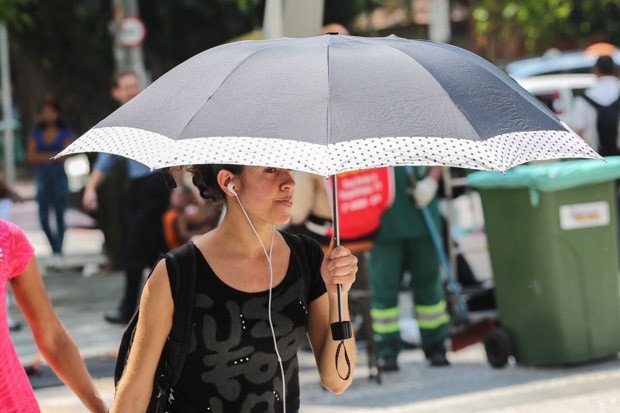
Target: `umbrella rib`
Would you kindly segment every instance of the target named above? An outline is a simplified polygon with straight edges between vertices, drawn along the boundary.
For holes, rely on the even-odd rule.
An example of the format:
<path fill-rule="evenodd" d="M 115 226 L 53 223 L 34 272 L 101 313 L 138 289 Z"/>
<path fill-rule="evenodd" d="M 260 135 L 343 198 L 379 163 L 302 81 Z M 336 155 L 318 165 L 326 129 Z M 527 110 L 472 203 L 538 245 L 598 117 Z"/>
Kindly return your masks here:
<path fill-rule="evenodd" d="M 330 47 L 333 36 L 330 35 L 329 43 L 328 41 L 327 46 L 326 60 L 327 72 L 327 93 L 326 118 L 327 116 L 326 123 L 326 142 L 329 146 L 331 140 L 330 131 L 331 97 L 330 90 L 331 92 L 330 79 Z"/>

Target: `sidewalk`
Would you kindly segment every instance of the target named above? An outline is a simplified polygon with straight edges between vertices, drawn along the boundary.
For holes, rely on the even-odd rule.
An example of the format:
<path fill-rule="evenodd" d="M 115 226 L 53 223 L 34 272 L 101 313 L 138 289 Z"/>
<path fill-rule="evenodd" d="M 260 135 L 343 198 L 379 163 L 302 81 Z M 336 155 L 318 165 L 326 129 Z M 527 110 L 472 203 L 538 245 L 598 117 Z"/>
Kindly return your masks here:
<path fill-rule="evenodd" d="M 341 412 L 348 413 L 453 412 L 522 413 L 538 412 L 553 413 L 591 412 L 602 413 L 620 411 L 620 360 L 616 359 L 567 368 L 525 368 L 511 364 L 506 369 L 495 370 L 488 366 L 482 345 L 478 344 L 448 355 L 453 365 L 448 368 L 428 368 L 419 349 L 404 351 L 399 359 L 401 368 L 400 372 L 384 375 L 381 386 L 369 380 L 364 351 L 358 357 L 355 383 L 343 395 L 335 396 L 321 389 L 313 358 L 310 354 L 300 352 L 300 377 L 302 388 L 302 412 L 313 413 Z M 67 234 L 66 253 L 70 269 L 59 273 L 44 273 L 44 280 L 57 313 L 72 335 L 86 359 L 90 369 L 102 368 L 99 372 L 108 370 L 110 374 L 95 381 L 107 403 L 112 401 L 114 391 L 111 376 L 111 357 L 116 351 L 123 329 L 106 323 L 102 316 L 104 312 L 114 308 L 120 296 L 124 280 L 121 273 L 98 274 L 90 277 L 82 277 L 79 267 L 89 262 L 99 262 L 104 259 L 100 255 L 102 236 L 98 230 L 70 228 Z M 37 389 L 36 394 L 44 413 L 69 413 L 86 411 L 75 397 L 64 385 Z M 43 265 L 49 256 L 47 242 L 37 223 L 34 204 L 29 202 L 14 207 L 13 220 L 23 228 L 35 246 L 39 260 Z M 26 328 L 10 335 L 23 362 L 31 362 L 37 353 L 30 331 Z M 11 312 L 17 318 L 23 320 L 13 302 Z M 78 214 L 70 219 L 83 219 Z"/>

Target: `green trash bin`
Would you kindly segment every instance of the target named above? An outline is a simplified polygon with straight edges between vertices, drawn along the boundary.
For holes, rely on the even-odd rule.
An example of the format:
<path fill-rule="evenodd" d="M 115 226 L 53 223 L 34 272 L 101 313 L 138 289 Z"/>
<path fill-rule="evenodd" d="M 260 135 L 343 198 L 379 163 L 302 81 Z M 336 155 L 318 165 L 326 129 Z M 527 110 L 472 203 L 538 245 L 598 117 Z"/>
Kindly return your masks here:
<path fill-rule="evenodd" d="M 620 178 L 620 157 L 609 157 L 607 161 L 583 160 L 520 166 L 506 173 L 476 172 L 468 176 L 468 183 L 479 191 L 482 202 L 489 250 L 494 278 L 499 321 L 510 337 L 513 354 L 520 365 L 555 365 L 584 362 L 617 355 L 620 350 L 620 292 L 618 258 L 616 192 L 615 180 Z"/>

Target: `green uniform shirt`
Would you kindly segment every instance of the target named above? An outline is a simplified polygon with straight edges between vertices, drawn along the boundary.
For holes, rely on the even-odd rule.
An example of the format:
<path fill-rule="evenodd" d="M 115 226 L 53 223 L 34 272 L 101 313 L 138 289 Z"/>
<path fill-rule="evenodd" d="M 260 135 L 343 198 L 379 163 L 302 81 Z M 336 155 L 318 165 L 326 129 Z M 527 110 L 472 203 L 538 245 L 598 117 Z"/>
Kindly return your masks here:
<path fill-rule="evenodd" d="M 376 242 L 391 240 L 422 237 L 430 237 L 427 227 L 421 212 L 415 205 L 409 193 L 411 185 L 411 181 L 406 167 L 394 167 L 395 183 L 395 196 L 393 205 L 385 212 L 381 219 L 381 227 L 375 239 Z M 433 216 L 437 229 L 441 233 L 438 203 L 438 197 L 436 196 L 428 206 Z M 416 176 L 424 177 L 426 168 L 420 167 L 415 167 Z"/>

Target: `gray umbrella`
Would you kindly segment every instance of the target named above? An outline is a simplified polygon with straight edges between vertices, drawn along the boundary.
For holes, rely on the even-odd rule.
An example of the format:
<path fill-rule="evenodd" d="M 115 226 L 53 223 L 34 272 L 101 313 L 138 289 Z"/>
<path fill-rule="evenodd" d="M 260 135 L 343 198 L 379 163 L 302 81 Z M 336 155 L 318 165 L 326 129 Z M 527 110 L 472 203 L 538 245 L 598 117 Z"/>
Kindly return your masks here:
<path fill-rule="evenodd" d="M 278 166 L 327 176 L 350 170 L 392 165 L 445 165 L 486 170 L 503 171 L 530 160 L 576 157 L 599 158 L 594 151 L 543 105 L 503 72 L 485 60 L 460 48 L 436 42 L 407 40 L 393 36 L 382 38 L 325 35 L 320 37 L 237 42 L 216 47 L 199 54 L 171 70 L 136 97 L 95 126 L 68 148 L 62 154 L 97 151 L 114 153 L 137 160 L 153 168 L 196 163 L 224 163 Z"/>
<path fill-rule="evenodd" d="M 61 155 L 82 152 L 109 152 L 137 160 L 153 168 L 200 163 L 216 163 L 273 166 L 309 172 L 327 176 L 350 170 L 399 165 L 445 165 L 485 170 L 502 171 L 530 160 L 579 157 L 600 158 L 590 147 L 543 105 L 495 66 L 470 52 L 447 44 L 409 40 L 396 37 L 368 38 L 327 34 L 319 37 L 237 42 L 216 47 L 199 54 L 171 70 L 68 147 Z M 339 246 L 336 201 L 334 207 L 334 235 Z M 350 327 L 341 322 L 343 333 L 333 332 L 334 337 L 350 335 Z"/>

